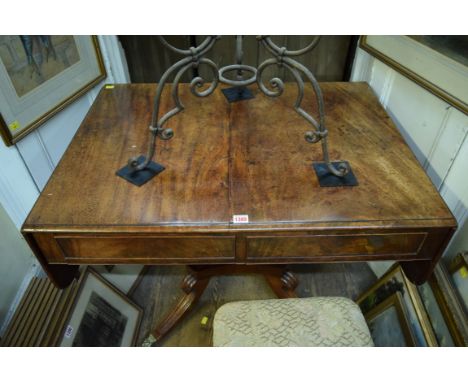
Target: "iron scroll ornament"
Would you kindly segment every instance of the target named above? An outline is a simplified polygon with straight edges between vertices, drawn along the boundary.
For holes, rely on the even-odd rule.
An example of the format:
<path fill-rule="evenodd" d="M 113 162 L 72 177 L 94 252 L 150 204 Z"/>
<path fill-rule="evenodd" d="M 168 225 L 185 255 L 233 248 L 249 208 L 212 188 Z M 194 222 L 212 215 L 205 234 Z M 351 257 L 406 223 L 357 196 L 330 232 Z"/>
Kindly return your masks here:
<path fill-rule="evenodd" d="M 242 36 L 236 36 L 236 64 L 226 66 L 219 68 L 212 60 L 202 57 L 211 50 L 220 36 L 208 36 L 200 45 L 186 49 L 180 49 L 169 44 L 162 36 L 157 36 L 163 46 L 183 57 L 166 70 L 158 83 L 154 100 L 151 123 L 149 127 L 150 138 L 146 156 L 132 157 L 128 160 L 127 165 L 120 169 L 117 174 L 132 183 L 140 186 L 164 170 L 161 165 L 153 161 L 156 151 L 157 139 L 168 140 L 174 136 L 174 130 L 164 127 L 168 120 L 183 110 L 184 106 L 179 97 L 178 88 L 183 75 L 191 68 L 197 68 L 204 65 L 210 68 L 213 75 L 213 79 L 206 88 L 207 81 L 200 76 L 194 77 L 190 83 L 190 90 L 196 97 L 205 97 L 213 93 L 219 82 L 241 89 L 256 82 L 259 88 L 268 97 L 278 97 L 284 92 L 284 82 L 278 77 L 271 78 L 268 82 L 268 87 L 263 81 L 263 73 L 266 68 L 273 65 L 286 68 L 292 75 L 297 85 L 298 92 L 294 107 L 297 113 L 305 119 L 313 128 L 303 135 L 308 143 L 322 143 L 323 163 L 314 163 L 314 168 L 317 174 L 321 186 L 344 186 L 357 184 L 348 163 L 344 161 L 334 162 L 330 161 L 328 149 L 328 131 L 325 125 L 324 103 L 321 89 L 316 79 L 309 69 L 292 58 L 306 53 L 315 48 L 321 38 L 317 36 L 307 46 L 301 49 L 292 51 L 288 50 L 275 44 L 269 36 L 257 36 L 257 39 L 273 57 L 266 59 L 256 68 L 252 66 L 242 64 Z M 304 110 L 301 105 L 304 97 L 304 81 L 302 75 L 310 82 L 314 91 L 317 104 L 318 118 L 316 119 Z M 168 81 L 175 74 L 171 90 L 174 108 L 160 116 L 160 105 L 162 92 Z M 226 78 L 226 73 L 233 71 L 237 73 L 236 79 Z"/>

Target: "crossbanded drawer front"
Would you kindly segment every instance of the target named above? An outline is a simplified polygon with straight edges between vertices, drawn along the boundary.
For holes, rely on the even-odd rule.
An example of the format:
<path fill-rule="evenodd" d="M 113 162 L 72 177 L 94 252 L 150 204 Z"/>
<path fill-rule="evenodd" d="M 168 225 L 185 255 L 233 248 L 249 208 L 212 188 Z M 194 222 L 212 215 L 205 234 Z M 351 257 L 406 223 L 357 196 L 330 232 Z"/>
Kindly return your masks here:
<path fill-rule="evenodd" d="M 120 262 L 135 262 L 139 260 L 170 262 L 190 263 L 206 259 L 213 260 L 234 260 L 235 240 L 234 236 L 196 236 L 173 236 L 171 237 L 123 237 L 119 238 L 113 237 L 59 237 L 55 238 L 63 253 L 66 260 L 78 262 L 87 260 L 91 262 L 95 259 L 101 262 L 106 260 Z"/>
<path fill-rule="evenodd" d="M 350 235 L 312 235 L 268 236 L 251 236 L 247 237 L 247 258 L 255 260 L 292 259 L 292 258 L 305 261 L 309 258 L 326 257 L 341 257 L 362 255 L 365 256 L 377 256 L 400 255 L 416 256 L 420 250 L 426 238 L 427 234 L 423 232 L 421 233 L 405 233 Z"/>

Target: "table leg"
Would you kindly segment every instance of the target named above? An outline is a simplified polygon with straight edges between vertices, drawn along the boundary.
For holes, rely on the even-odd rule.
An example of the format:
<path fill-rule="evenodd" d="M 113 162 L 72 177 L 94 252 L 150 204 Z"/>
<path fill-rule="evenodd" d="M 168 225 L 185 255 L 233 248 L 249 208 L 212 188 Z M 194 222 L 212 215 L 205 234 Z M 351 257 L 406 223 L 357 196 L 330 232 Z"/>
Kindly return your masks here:
<path fill-rule="evenodd" d="M 196 303 L 202 295 L 208 284 L 211 277 L 215 276 L 233 274 L 250 274 L 248 273 L 262 274 L 278 298 L 288 298 L 297 297 L 294 291 L 298 284 L 296 277 L 288 270 L 286 266 L 256 265 L 215 265 L 211 266 L 188 266 L 189 272 L 185 277 L 181 287 L 185 294 L 176 305 L 157 326 L 149 337 L 145 341 L 143 346 L 149 346 L 163 338 L 189 311 Z"/>
<path fill-rule="evenodd" d="M 73 280 L 79 278 L 79 265 L 73 265 L 49 264 L 39 248 L 36 242 L 31 234 L 24 234 L 23 236 L 35 254 L 37 259 L 44 271 L 48 276 L 55 286 L 62 289 L 67 287 L 71 284 Z"/>
<path fill-rule="evenodd" d="M 185 276 L 181 287 L 185 294 L 179 301 L 177 304 L 159 324 L 154 330 L 152 334 L 155 342 L 159 340 L 174 327 L 174 325 L 184 317 L 200 298 L 209 283 L 210 278 L 203 278 L 199 279 L 196 272 L 192 272 Z"/>
<path fill-rule="evenodd" d="M 265 274 L 266 279 L 271 288 L 277 296 L 279 298 L 292 298 L 297 297 L 295 290 L 298 285 L 298 281 L 292 272 L 285 270 L 284 271 L 280 278 L 276 275 L 269 274 Z"/>
<path fill-rule="evenodd" d="M 405 274 L 411 282 L 416 285 L 420 285 L 427 281 L 430 277 L 434 269 L 437 262 L 432 260 L 421 260 L 417 261 L 399 262 Z"/>

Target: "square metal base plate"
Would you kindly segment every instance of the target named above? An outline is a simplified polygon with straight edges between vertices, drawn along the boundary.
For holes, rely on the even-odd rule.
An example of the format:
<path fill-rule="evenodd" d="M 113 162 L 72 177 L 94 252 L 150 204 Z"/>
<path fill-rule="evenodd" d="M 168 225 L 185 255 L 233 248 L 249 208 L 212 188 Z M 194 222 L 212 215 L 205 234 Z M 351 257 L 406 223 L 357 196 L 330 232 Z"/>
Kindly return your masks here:
<path fill-rule="evenodd" d="M 340 163 L 344 163 L 349 167 L 349 172 L 343 177 L 339 177 L 331 173 L 330 172 L 325 162 L 317 162 L 313 163 L 313 166 L 319 181 L 320 187 L 330 187 L 353 186 L 357 186 L 358 182 L 348 162 L 346 161 L 331 162 L 336 168 Z"/>
<path fill-rule="evenodd" d="M 229 88 L 221 89 L 226 98 L 230 103 L 243 100 L 254 98 L 254 96 L 250 89 L 246 87 L 233 87 Z"/>
<path fill-rule="evenodd" d="M 162 172 L 165 168 L 161 165 L 152 161 L 151 161 L 144 170 L 131 173 L 127 165 L 117 171 L 115 174 L 123 178 L 129 182 L 135 185 L 140 186 L 144 184 L 155 176 Z M 138 164 L 142 163 L 146 159 L 142 154 L 137 160 Z"/>

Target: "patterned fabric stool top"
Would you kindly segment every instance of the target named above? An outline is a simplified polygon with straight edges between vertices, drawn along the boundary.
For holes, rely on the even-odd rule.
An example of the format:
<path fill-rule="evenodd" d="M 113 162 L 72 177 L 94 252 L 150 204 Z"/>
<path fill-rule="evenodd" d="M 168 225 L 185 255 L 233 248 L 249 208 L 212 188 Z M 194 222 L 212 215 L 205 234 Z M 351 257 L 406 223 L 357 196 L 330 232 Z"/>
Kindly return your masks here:
<path fill-rule="evenodd" d="M 358 306 L 350 299 L 339 297 L 313 297 L 309 298 L 273 299 L 269 300 L 232 302 L 224 305 L 217 310 L 214 320 L 213 341 L 213 346 L 374 346 L 365 320 Z"/>

